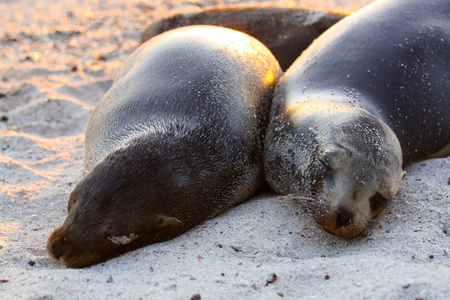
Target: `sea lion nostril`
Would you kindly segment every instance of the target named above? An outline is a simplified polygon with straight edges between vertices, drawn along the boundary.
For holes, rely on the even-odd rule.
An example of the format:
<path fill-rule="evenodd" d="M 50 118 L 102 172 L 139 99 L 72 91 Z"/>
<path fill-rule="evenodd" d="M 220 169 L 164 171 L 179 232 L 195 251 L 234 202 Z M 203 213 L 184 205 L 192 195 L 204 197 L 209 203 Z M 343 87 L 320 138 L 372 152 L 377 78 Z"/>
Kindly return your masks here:
<path fill-rule="evenodd" d="M 52 243 L 54 244 L 49 247 L 50 252 L 52 253 L 55 258 L 55 259 L 59 259 L 64 253 L 64 252 L 63 248 L 58 244 L 60 243 Z"/>
<path fill-rule="evenodd" d="M 352 222 L 354 215 L 353 213 L 346 209 L 341 207 L 334 212 L 337 214 L 336 225 L 338 227 L 342 227 L 347 225 Z"/>

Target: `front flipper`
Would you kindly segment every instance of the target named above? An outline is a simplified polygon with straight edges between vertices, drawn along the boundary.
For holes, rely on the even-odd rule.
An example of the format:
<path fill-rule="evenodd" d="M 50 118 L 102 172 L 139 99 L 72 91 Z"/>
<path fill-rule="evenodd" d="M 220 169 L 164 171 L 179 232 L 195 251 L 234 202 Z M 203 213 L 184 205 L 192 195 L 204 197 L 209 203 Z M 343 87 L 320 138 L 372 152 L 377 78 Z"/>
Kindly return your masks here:
<path fill-rule="evenodd" d="M 287 69 L 298 56 L 322 33 L 347 15 L 341 12 L 331 12 L 319 11 L 297 8 L 291 8 L 267 6 L 251 6 L 247 7 L 239 6 L 229 6 L 231 7 L 211 8 L 205 9 L 199 12 L 174 14 L 155 21 L 148 26 L 143 33 L 142 38 L 142 43 L 157 35 L 166 31 L 180 27 L 192 25 L 213 25 L 226 27 L 244 32 L 254 37 L 259 40 L 270 49 L 279 62 L 283 70 Z"/>

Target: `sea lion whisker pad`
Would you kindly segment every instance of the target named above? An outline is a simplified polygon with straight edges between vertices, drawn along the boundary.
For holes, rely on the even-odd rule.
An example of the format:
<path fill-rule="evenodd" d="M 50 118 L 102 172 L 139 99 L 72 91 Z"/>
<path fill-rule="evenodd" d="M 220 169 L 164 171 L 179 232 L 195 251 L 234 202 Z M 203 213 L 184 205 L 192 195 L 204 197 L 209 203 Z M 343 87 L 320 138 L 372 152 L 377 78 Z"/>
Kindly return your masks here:
<path fill-rule="evenodd" d="M 317 200 L 310 204 L 316 220 L 326 231 L 339 236 L 350 238 L 360 234 L 369 220 L 378 216 L 396 193 L 404 175 L 402 167 L 439 151 L 442 156 L 449 154 L 450 128 L 450 85 L 448 81 L 450 70 L 450 0 L 383 0 L 375 2 L 337 23 L 311 44 L 286 72 L 276 89 L 271 109 L 270 119 L 265 140 L 264 158 L 266 179 L 277 193 L 303 195 L 309 192 Z"/>
<path fill-rule="evenodd" d="M 67 218 L 62 226 L 54 231 L 48 240 L 47 249 L 50 256 L 69 267 L 85 267 L 152 243 L 168 240 L 235 205 L 246 200 L 264 184 L 262 152 L 264 134 L 274 88 L 282 73 L 278 62 L 263 44 L 246 34 L 229 29 L 211 26 L 193 26 L 173 30 L 154 37 L 137 49 L 127 61 L 111 87 L 94 110 L 87 125 L 86 136 L 84 174 L 70 195 Z"/>

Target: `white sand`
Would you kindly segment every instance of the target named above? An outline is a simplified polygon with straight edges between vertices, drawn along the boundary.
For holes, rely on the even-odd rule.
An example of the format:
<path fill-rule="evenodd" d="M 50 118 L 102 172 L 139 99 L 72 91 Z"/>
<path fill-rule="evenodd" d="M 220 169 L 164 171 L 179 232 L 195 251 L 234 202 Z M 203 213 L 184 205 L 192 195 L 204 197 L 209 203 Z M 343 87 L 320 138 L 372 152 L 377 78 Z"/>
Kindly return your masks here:
<path fill-rule="evenodd" d="M 148 21 L 170 10 L 199 5 L 197 1 L 85 1 L 65 0 L 58 3 L 51 1 L 12 0 L 0 2 L 0 119 L 0 187 L 0 299 L 174 299 L 189 299 L 198 293 L 202 299 L 221 298 L 270 299 L 319 298 L 348 299 L 375 298 L 416 299 L 450 299 L 450 185 L 450 158 L 436 159 L 418 163 L 407 169 L 408 174 L 392 204 L 379 219 L 372 222 L 361 237 L 351 240 L 343 240 L 323 232 L 301 206 L 290 199 L 271 195 L 259 196 L 227 212 L 168 242 L 148 246 L 98 265 L 83 269 L 68 269 L 48 257 L 45 250 L 46 238 L 65 219 L 68 195 L 82 173 L 84 128 L 91 110 L 109 87 L 122 62 L 137 47 L 141 32 Z M 370 1 L 360 0 L 345 4 L 341 1 L 318 1 L 315 7 L 353 10 Z M 285 1 L 286 3 L 311 4 L 317 1 Z M 224 2 L 204 0 L 205 6 Z"/>

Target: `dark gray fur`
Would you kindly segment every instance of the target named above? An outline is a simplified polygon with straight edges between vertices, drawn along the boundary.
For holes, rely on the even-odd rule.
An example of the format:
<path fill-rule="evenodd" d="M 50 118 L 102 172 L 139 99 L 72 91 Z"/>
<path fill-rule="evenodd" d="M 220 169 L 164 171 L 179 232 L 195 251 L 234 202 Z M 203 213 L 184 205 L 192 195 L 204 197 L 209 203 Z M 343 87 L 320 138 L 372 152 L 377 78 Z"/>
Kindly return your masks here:
<path fill-rule="evenodd" d="M 385 193 L 391 182 L 383 182 L 383 175 L 374 170 L 380 165 L 396 169 L 397 159 L 380 146 L 392 148 L 386 124 L 395 134 L 401 146 L 404 166 L 433 154 L 450 144 L 450 0 L 387 0 L 376 2 L 336 24 L 315 41 L 289 68 L 275 92 L 265 146 L 265 159 L 266 177 L 273 188 L 281 193 L 301 193 L 320 198 L 324 190 L 330 191 L 335 185 L 337 171 L 323 162 L 322 155 L 331 149 L 331 155 L 337 156 L 341 152 L 360 161 L 355 163 L 352 176 L 362 182 L 381 176 L 374 184 L 372 207 L 379 207 L 381 202 L 375 199 L 392 198 Z M 304 108 L 293 113 L 286 113 L 289 108 L 314 105 L 320 102 L 331 104 L 330 108 L 322 106 L 322 112 L 309 116 Z M 347 186 L 349 198 L 368 187 L 356 182 Z M 347 136 L 346 142 L 352 145 L 352 149 L 333 140 L 336 131 Z M 339 111 L 338 105 L 347 106 L 349 113 Z M 319 214 L 323 216 L 329 213 L 323 209 Z M 330 133 L 328 138 L 321 134 L 326 131 Z M 322 132 L 315 129 L 323 125 Z M 335 127 L 327 123 L 340 125 Z"/>
<path fill-rule="evenodd" d="M 81 267 L 96 263 L 148 244 L 164 241 L 182 233 L 230 207 L 246 200 L 258 190 L 264 182 L 262 157 L 262 143 L 273 89 L 281 74 L 281 69 L 270 51 L 256 40 L 242 33 L 219 27 L 195 26 L 171 31 L 143 44 L 128 60 L 112 86 L 93 111 L 86 130 L 85 174 L 72 192 L 69 203 L 69 214 L 63 226 L 55 231 L 49 240 L 48 249 L 50 255 L 70 267 Z M 239 49 L 249 49 L 245 54 Z M 126 237 L 136 239 L 131 242 Z"/>

